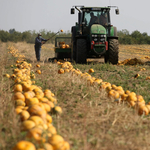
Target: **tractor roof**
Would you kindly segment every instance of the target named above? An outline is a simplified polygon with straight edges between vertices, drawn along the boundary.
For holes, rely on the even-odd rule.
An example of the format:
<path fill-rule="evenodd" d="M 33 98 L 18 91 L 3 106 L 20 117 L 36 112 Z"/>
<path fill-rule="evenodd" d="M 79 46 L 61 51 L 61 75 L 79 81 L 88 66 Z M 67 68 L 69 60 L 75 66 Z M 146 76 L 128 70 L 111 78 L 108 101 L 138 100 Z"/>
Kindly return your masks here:
<path fill-rule="evenodd" d="M 97 11 L 106 10 L 110 10 L 110 7 L 81 7 L 80 9 L 83 11 Z"/>

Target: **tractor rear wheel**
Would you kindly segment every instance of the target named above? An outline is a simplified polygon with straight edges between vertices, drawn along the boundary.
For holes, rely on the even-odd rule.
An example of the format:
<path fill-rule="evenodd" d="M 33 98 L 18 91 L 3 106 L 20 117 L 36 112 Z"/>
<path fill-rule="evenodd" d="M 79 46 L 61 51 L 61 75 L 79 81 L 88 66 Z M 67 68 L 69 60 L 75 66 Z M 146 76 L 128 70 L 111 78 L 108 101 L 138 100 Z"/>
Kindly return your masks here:
<path fill-rule="evenodd" d="M 86 63 L 87 53 L 87 49 L 86 40 L 84 39 L 77 39 L 76 55 L 76 63 L 77 63 L 85 64 Z"/>
<path fill-rule="evenodd" d="M 105 63 L 109 63 L 116 64 L 118 63 L 119 55 L 119 44 L 117 39 L 110 39 L 109 42 L 109 48 L 107 52 L 106 51 L 105 59 Z"/>
<path fill-rule="evenodd" d="M 76 26 L 73 26 L 72 29 L 72 36 L 71 41 L 72 45 L 71 52 L 71 57 L 72 61 L 76 61 L 76 38 L 75 40 L 76 32 Z"/>

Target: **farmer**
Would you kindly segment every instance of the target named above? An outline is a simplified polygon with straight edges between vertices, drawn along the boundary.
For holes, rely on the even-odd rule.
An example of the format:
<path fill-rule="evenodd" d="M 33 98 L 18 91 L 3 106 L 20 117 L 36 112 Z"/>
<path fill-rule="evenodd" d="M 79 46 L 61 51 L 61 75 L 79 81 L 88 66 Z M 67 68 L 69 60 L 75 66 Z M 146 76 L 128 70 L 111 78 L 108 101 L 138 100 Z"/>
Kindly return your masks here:
<path fill-rule="evenodd" d="M 92 12 L 90 14 L 91 18 L 89 23 L 89 27 L 91 27 L 94 23 L 98 23 L 98 17 L 93 15 L 95 14 Z"/>
<path fill-rule="evenodd" d="M 40 57 L 41 49 L 42 43 L 43 45 L 46 41 L 50 40 L 48 38 L 47 40 L 41 37 L 43 36 L 39 33 L 37 37 L 35 39 L 35 47 L 34 45 L 35 49 L 35 52 L 37 61 L 40 61 Z"/>
<path fill-rule="evenodd" d="M 99 21 L 100 19 L 100 24 L 103 25 L 107 25 L 107 13 L 102 13 L 100 16 Z"/>

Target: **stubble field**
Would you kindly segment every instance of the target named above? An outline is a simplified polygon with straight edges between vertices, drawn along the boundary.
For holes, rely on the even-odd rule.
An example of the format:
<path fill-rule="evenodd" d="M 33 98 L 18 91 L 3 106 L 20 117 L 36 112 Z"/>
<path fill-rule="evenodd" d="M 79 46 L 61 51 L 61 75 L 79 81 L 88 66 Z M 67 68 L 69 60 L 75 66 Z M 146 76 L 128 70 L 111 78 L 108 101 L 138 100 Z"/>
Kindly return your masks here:
<path fill-rule="evenodd" d="M 14 101 L 12 100 L 14 81 L 3 76 L 7 73 L 11 75 L 14 68 L 9 66 L 16 64 L 17 57 L 13 57 L 9 52 L 8 46 L 12 46 L 17 49 L 21 55 L 24 55 L 27 62 L 33 64 L 31 69 L 35 74 L 35 84 L 43 89 L 50 89 L 55 94 L 58 104 L 62 109 L 63 113 L 61 115 L 57 115 L 49 113 L 52 117 L 52 124 L 56 129 L 58 134 L 62 136 L 70 145 L 70 150 L 124 150 L 128 149 L 137 150 L 146 150 L 150 149 L 150 119 L 149 115 L 141 115 L 140 117 L 135 109 L 125 103 L 117 103 L 114 98 L 108 97 L 108 92 L 105 90 L 99 90 L 101 84 L 90 85 L 91 83 L 84 78 L 71 72 L 62 74 L 58 74 L 58 70 L 61 66 L 56 63 L 51 63 L 46 60 L 50 57 L 54 57 L 54 45 L 50 44 L 45 44 L 42 49 L 40 66 L 41 74 L 36 74 L 37 66 L 36 68 L 37 63 L 35 58 L 34 45 L 25 43 L 4 43 L 0 42 L 0 71 L 0 121 L 0 149 L 5 150 L 9 150 L 13 148 L 15 144 L 21 140 L 26 140 L 26 133 L 21 131 L 21 123 L 19 115 L 16 114 L 15 109 Z M 109 82 L 112 85 L 121 86 L 125 92 L 128 90 L 134 92 L 138 95 L 142 95 L 147 105 L 150 100 L 150 81 L 148 77 L 150 76 L 150 45 L 120 45 L 120 51 L 119 55 L 120 65 L 103 64 L 103 59 L 94 61 L 90 59 L 86 65 L 72 64 L 75 69 L 79 69 L 83 73 L 88 72 L 90 68 L 94 68 L 94 72 L 90 74 L 97 79 L 101 79 L 105 82 Z M 39 148 L 38 144 L 35 148 Z M 138 77 L 134 77 L 138 74 Z"/>

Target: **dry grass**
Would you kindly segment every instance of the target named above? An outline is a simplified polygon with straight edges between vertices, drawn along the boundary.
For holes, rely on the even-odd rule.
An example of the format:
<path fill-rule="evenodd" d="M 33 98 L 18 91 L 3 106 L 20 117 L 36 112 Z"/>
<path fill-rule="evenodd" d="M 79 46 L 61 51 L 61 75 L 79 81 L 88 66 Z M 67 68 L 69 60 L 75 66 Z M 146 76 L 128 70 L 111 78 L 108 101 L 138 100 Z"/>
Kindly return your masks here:
<path fill-rule="evenodd" d="M 146 150 L 150 149 L 149 133 L 150 131 L 150 117 L 138 116 L 134 110 L 123 104 L 116 104 L 113 99 L 108 99 L 107 95 L 105 91 L 99 91 L 99 86 L 95 86 L 93 87 L 87 86 L 86 81 L 82 80 L 79 76 L 75 76 L 70 73 L 61 75 L 57 73 L 58 68 L 57 64 L 50 63 L 46 61 L 48 57 L 53 57 L 54 55 L 53 50 L 52 52 L 53 45 L 46 44 L 42 51 L 42 62 L 40 62 L 42 74 L 40 75 L 36 75 L 36 84 L 42 87 L 43 90 L 49 88 L 54 93 L 58 100 L 58 105 L 62 107 L 63 113 L 61 116 L 57 117 L 53 114 L 53 123 L 59 134 L 63 136 L 70 144 L 72 150 L 121 150 L 127 149 L 138 150 Z M 3 77 L 3 73 L 11 73 L 12 69 L 10 68 L 10 64 L 14 64 L 14 58 L 7 54 L 7 46 L 12 45 L 19 50 L 19 52 L 25 55 L 27 60 L 31 62 L 33 71 L 36 71 L 36 64 L 33 44 L 19 43 L 0 43 L 0 47 L 2 51 L 0 55 L 1 70 L 0 75 L 0 115 L 1 122 L 0 123 L 0 132 L 1 130 L 0 139 L 0 149 L 9 150 L 18 141 L 25 136 L 20 134 L 19 119 L 14 112 L 13 102 L 11 100 L 11 87 L 13 82 Z M 104 81 L 108 81 L 112 83 L 119 84 L 125 88 L 126 87 L 133 89 L 134 88 L 133 84 L 137 85 L 142 87 L 135 87 L 135 89 L 143 92 L 150 87 L 143 79 L 150 73 L 149 66 L 144 66 L 147 70 L 142 73 L 143 78 L 136 80 L 129 77 L 132 76 L 139 70 L 141 66 L 134 67 L 128 66 L 116 66 L 100 63 L 91 63 L 87 65 L 73 65 L 78 68 L 83 72 L 88 71 L 88 69 L 92 67 L 96 71 L 91 75 L 98 78 L 102 78 Z M 123 58 L 131 58 L 127 47 L 125 49 L 121 49 L 121 54 L 124 54 Z M 142 86 L 141 82 L 145 82 Z M 128 81 L 129 85 L 126 85 Z"/>
<path fill-rule="evenodd" d="M 11 102 L 11 97 L 12 93 L 11 93 L 13 82 L 10 80 L 3 77 L 4 74 L 7 73 L 11 73 L 10 64 L 14 63 L 13 62 L 13 59 L 8 56 L 7 52 L 7 48 L 8 44 L 6 43 L 0 43 L 0 47 L 1 51 L 0 56 L 0 77 L 0 134 L 0 149 L 9 149 L 13 146 L 11 145 L 14 144 L 19 140 L 18 137 L 20 132 L 19 122 L 18 118 L 15 113 L 14 108 L 14 104 L 12 100 Z"/>

